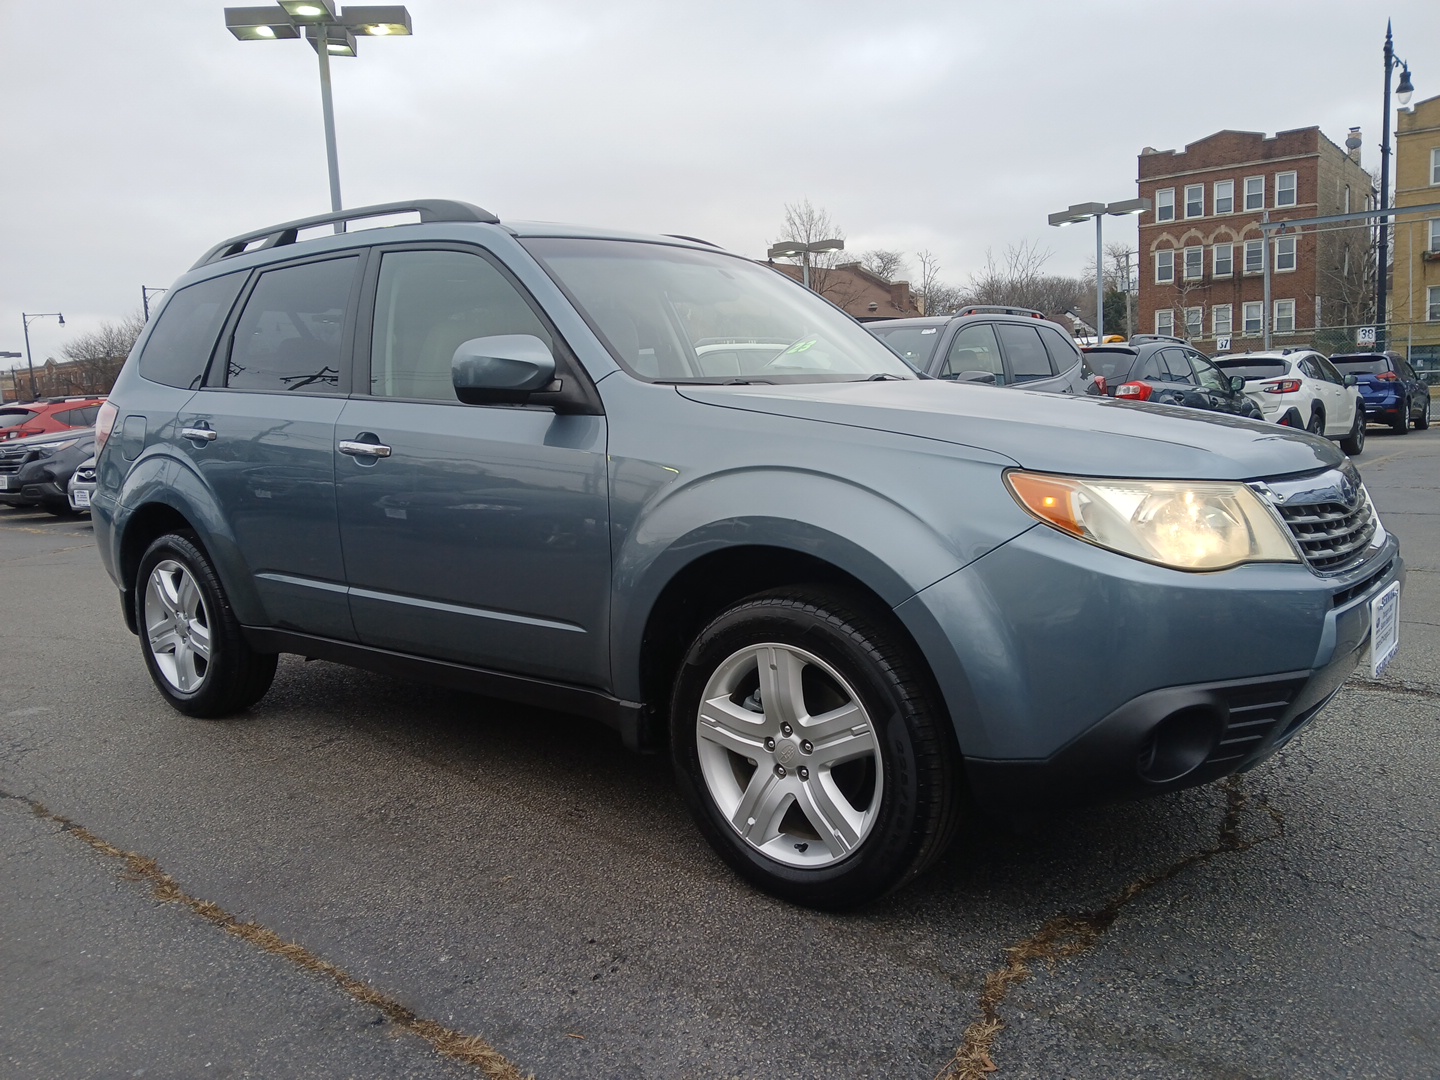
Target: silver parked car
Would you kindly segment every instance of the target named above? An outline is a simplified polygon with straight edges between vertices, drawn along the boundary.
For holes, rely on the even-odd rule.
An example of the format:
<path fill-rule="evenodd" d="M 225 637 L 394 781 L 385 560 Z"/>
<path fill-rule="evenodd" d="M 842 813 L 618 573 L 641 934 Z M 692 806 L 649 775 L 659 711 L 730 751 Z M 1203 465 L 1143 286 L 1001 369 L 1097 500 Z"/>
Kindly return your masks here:
<path fill-rule="evenodd" d="M 95 457 L 91 456 L 79 464 L 71 476 L 67 486 L 67 496 L 70 508 L 76 513 L 89 512 L 91 498 L 95 489 L 96 483 Z"/>
<path fill-rule="evenodd" d="M 93 518 L 101 557 L 158 692 L 181 713 L 213 718 L 260 703 L 283 651 L 339 661 L 600 718 L 637 749 L 666 750 L 700 830 L 737 872 L 781 897 L 826 908 L 854 906 L 900 886 L 934 861 L 971 805 L 1000 809 L 1164 793 L 1255 766 L 1311 722 L 1358 664 L 1378 672 L 1397 648 L 1403 561 L 1350 462 L 1327 440 L 1226 415 L 1091 397 L 956 385 L 939 392 L 840 310 L 777 271 L 698 241 L 500 219 L 467 203 L 427 201 L 365 208 L 275 225 L 220 242 L 175 283 L 132 351 L 101 414 Z M 329 223 L 405 212 L 420 222 L 334 235 Z"/>

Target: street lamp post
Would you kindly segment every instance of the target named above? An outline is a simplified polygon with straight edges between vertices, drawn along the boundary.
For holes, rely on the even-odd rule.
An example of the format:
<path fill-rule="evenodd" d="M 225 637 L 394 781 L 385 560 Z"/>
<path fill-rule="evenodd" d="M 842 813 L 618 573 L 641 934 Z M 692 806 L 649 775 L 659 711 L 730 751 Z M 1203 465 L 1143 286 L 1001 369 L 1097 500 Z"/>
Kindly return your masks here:
<path fill-rule="evenodd" d="M 24 327 L 25 351 L 29 376 L 30 392 L 31 400 L 36 400 L 38 396 L 37 387 L 33 367 L 33 361 L 28 334 L 28 328 L 31 322 L 38 319 L 50 317 L 57 317 L 60 326 L 65 326 L 64 316 L 60 312 L 31 314 L 22 312 Z"/>
<path fill-rule="evenodd" d="M 146 287 L 142 285 L 142 305 L 145 321 L 148 322 L 150 316 L 149 307 L 149 299 L 151 295 L 159 295 L 169 290 L 165 288 L 151 287 Z"/>
<path fill-rule="evenodd" d="M 1151 208 L 1151 199 L 1138 198 L 1106 204 L 1098 202 L 1073 204 L 1066 210 L 1050 214 L 1047 223 L 1057 227 L 1081 222 L 1094 218 L 1096 225 L 1096 346 L 1102 344 L 1104 335 L 1104 316 L 1103 312 L 1104 292 L 1102 218 L 1107 215 L 1120 216 L 1139 213 Z"/>
<path fill-rule="evenodd" d="M 1394 95 L 1401 106 L 1408 105 L 1413 92 L 1408 64 L 1394 55 L 1391 23 L 1387 19 L 1387 31 L 1383 49 L 1384 63 L 1384 111 L 1382 128 L 1380 189 L 1378 254 L 1376 298 L 1376 350 L 1383 352 L 1386 348 L 1388 336 L 1387 283 L 1389 248 L 1388 240 L 1389 218 L 1388 214 L 1391 113 L 1390 99 L 1392 70 L 1399 63 L 1403 71 Z"/>
<path fill-rule="evenodd" d="M 0 359 L 20 359 L 23 355 L 20 351 L 0 351 Z M 0 403 L 4 403 L 4 398 L 3 387 L 0 387 Z M 12 385 L 15 382 L 12 376 Z"/>
<path fill-rule="evenodd" d="M 845 249 L 843 239 L 828 239 L 807 244 L 796 241 L 781 241 L 770 247 L 767 254 L 768 259 L 801 257 L 803 285 L 810 289 L 810 255 Z"/>
<path fill-rule="evenodd" d="M 226 26 L 238 40 L 272 40 L 297 38 L 304 35 L 318 55 L 329 184 L 332 212 L 342 210 L 329 63 L 331 55 L 353 57 L 357 54 L 356 33 L 373 37 L 407 36 L 412 33 L 411 16 L 404 5 L 346 7 L 337 13 L 334 0 L 283 0 L 276 6 L 224 8 Z M 335 232 L 343 231 L 343 223 L 336 223 Z"/>

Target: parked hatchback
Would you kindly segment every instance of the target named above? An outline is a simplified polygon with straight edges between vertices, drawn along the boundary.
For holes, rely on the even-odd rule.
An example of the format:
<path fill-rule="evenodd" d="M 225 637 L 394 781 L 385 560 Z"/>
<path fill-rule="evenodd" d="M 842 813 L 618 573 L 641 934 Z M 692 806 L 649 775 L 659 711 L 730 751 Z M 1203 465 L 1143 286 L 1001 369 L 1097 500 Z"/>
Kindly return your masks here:
<path fill-rule="evenodd" d="M 1088 365 L 1105 379 L 1108 394 L 1122 400 L 1172 405 L 1257 419 L 1264 418 L 1261 410 L 1244 391 L 1245 379 L 1226 375 L 1204 354 L 1174 338 L 1137 337 L 1127 343 L 1086 348 L 1084 352 Z"/>
<path fill-rule="evenodd" d="M 1244 390 L 1260 408 L 1264 419 L 1339 440 L 1346 453 L 1352 457 L 1362 453 L 1365 439 L 1366 415 L 1355 376 L 1342 374 L 1321 354 L 1312 350 L 1286 350 L 1229 355 L 1214 359 L 1215 365 L 1227 376 L 1240 376 L 1245 380 Z"/>
<path fill-rule="evenodd" d="M 90 427 L 95 424 L 102 398 L 56 398 L 47 400 L 0 406 L 0 441 L 24 438 L 72 429 Z"/>
<path fill-rule="evenodd" d="M 1403 562 L 1350 463 L 1327 441 L 1206 412 L 1138 407 L 1106 398 L 933 387 L 836 307 L 775 270 L 696 241 L 499 219 L 470 204 L 437 201 L 366 208 L 271 226 L 221 242 L 175 283 L 131 354 L 102 413 L 93 521 L 100 553 L 156 688 L 180 712 L 211 718 L 247 709 L 263 697 L 286 651 L 596 716 L 637 749 L 667 749 L 698 828 L 735 870 L 776 895 L 826 908 L 853 906 L 903 884 L 936 859 L 970 805 L 999 810 L 1167 792 L 1255 766 L 1311 721 L 1360 662 L 1373 674 L 1395 653 Z M 738 376 L 704 369 L 700 344 L 762 342 L 769 357 Z M 421 223 L 333 234 L 332 222 L 409 212 Z"/>
<path fill-rule="evenodd" d="M 1342 372 L 1356 377 L 1364 403 L 1368 422 L 1388 424 L 1398 434 L 1406 434 L 1412 426 L 1423 431 L 1430 425 L 1431 403 L 1428 386 L 1421 380 L 1408 362 L 1395 352 L 1332 354 L 1331 363 Z"/>
<path fill-rule="evenodd" d="M 1032 309 L 997 306 L 970 306 L 954 315 L 898 319 L 867 323 L 864 327 L 917 371 L 938 379 L 1077 394 L 1097 392 L 1089 389 L 1081 353 L 1067 332 Z"/>

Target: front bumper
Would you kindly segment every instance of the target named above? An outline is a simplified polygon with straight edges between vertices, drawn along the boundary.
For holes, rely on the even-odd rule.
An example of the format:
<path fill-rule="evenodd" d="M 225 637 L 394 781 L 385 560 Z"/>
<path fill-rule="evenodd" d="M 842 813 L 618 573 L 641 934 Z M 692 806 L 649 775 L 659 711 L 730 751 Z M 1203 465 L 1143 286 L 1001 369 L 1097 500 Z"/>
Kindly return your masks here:
<path fill-rule="evenodd" d="M 951 714 L 974 796 L 982 808 L 1009 813 L 1060 805 L 1116 800 L 1190 787 L 1255 766 L 1311 721 L 1359 663 L 1369 643 L 1368 601 L 1405 574 L 1396 539 L 1389 534 L 1371 558 L 1350 572 L 1323 577 L 1298 564 L 1251 565 L 1213 574 L 1185 574 L 1123 558 L 1039 526 L 897 608 L 929 657 Z"/>

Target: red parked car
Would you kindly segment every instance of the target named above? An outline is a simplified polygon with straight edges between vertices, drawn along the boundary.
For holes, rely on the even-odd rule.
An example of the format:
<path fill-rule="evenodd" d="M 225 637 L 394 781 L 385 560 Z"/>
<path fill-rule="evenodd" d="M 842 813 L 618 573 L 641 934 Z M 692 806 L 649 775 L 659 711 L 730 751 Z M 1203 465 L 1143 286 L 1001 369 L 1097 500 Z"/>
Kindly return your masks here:
<path fill-rule="evenodd" d="M 58 398 L 0 406 L 0 441 L 78 428 L 94 427 L 100 406 L 106 401 L 103 397 L 78 397 L 74 398 Z"/>

